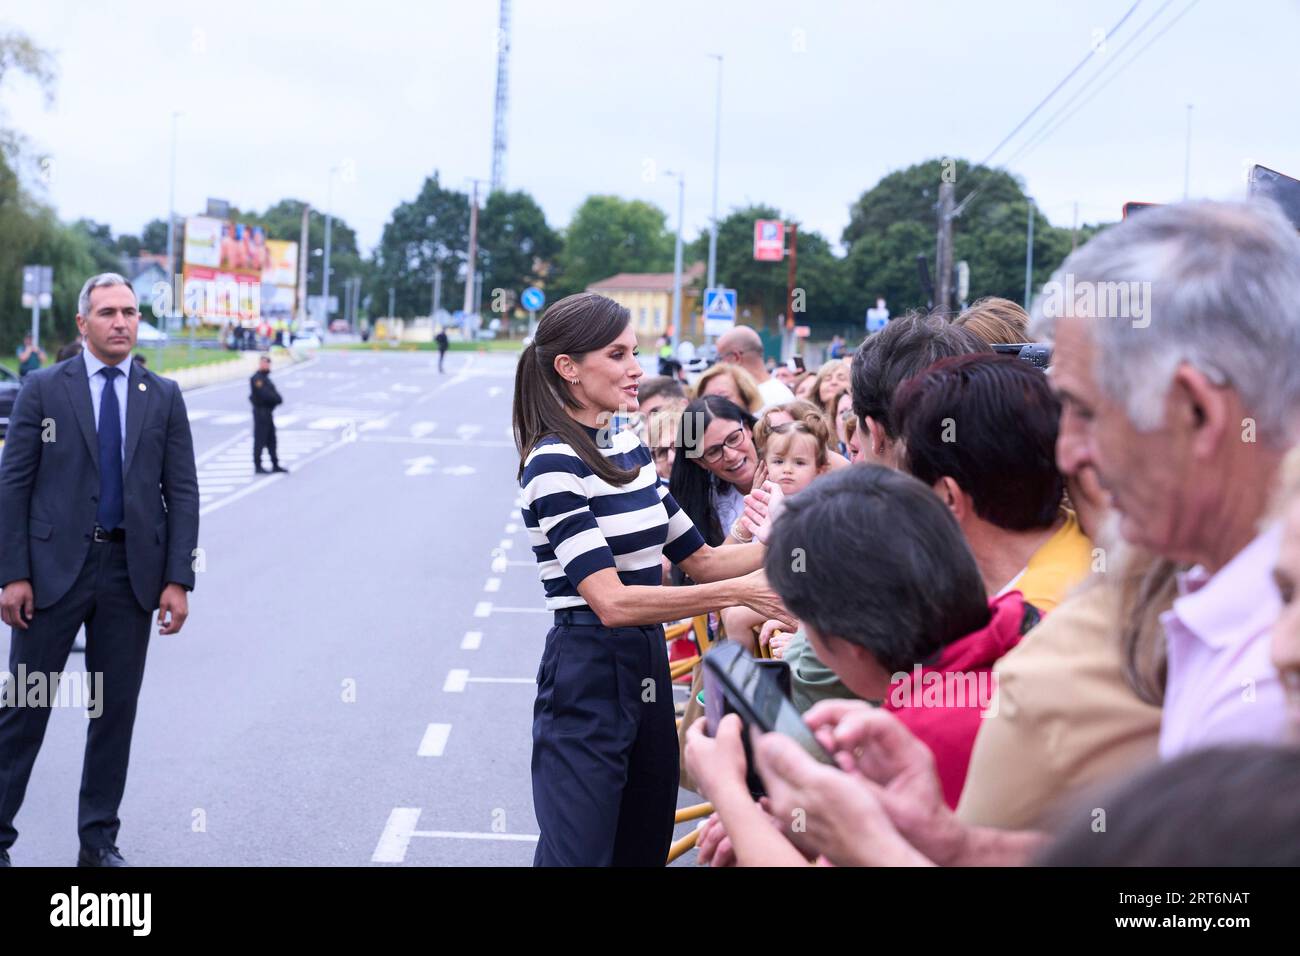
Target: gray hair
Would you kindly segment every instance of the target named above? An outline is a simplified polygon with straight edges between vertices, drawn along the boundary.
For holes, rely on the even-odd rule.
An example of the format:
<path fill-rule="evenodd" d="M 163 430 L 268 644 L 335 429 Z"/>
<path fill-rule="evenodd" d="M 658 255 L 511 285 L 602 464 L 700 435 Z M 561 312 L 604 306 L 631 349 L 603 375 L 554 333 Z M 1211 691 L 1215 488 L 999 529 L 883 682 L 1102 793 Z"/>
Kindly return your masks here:
<path fill-rule="evenodd" d="M 86 281 L 81 290 L 78 299 L 78 314 L 89 318 L 90 302 L 91 291 L 98 288 L 117 286 L 125 286 L 134 292 L 134 288 L 127 279 L 118 273 L 106 272 L 92 276 Z"/>
<path fill-rule="evenodd" d="M 1199 201 L 1146 210 L 1101 233 L 1066 259 L 1034 302 L 1030 332 L 1035 339 L 1051 342 L 1059 316 L 1087 317 L 1096 351 L 1094 373 L 1104 393 L 1123 404 L 1131 423 L 1148 431 L 1162 425 L 1165 399 L 1177 369 L 1186 362 L 1216 383 L 1234 388 L 1254 420 L 1260 438 L 1281 446 L 1296 441 L 1300 404 L 1300 235 L 1273 202 L 1221 202 Z"/>

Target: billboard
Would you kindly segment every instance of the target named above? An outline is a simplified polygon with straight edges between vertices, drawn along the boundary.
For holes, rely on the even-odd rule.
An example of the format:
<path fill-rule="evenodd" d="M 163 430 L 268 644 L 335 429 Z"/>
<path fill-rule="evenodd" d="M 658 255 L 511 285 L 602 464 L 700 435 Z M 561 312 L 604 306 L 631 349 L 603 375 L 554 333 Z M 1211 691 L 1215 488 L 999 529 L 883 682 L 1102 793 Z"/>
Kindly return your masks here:
<path fill-rule="evenodd" d="M 262 227 L 205 216 L 193 216 L 186 219 L 183 249 L 183 308 L 187 316 L 198 316 L 207 322 L 258 321 L 291 318 L 296 305 L 297 273 L 297 243 L 267 239 Z"/>

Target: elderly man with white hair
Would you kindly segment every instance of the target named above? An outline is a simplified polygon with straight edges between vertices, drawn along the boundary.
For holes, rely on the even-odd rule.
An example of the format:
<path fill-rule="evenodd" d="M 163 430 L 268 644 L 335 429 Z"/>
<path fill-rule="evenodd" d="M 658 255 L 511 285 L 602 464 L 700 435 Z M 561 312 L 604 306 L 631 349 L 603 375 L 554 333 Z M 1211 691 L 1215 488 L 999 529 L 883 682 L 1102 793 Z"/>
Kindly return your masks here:
<path fill-rule="evenodd" d="M 794 400 L 793 392 L 784 384 L 770 375 L 765 364 L 765 353 L 761 338 L 753 328 L 739 325 L 719 336 L 716 345 L 719 362 L 735 364 L 747 371 L 757 385 L 763 403 L 762 409 Z"/>
<path fill-rule="evenodd" d="M 1052 381 L 1063 402 L 1059 450 L 1078 459 L 1059 462 L 1065 472 L 1094 465 L 1128 541 L 1192 569 L 1179 579 L 1179 595 L 1162 618 L 1168 651 L 1159 753 L 1167 760 L 1210 745 L 1286 741 L 1285 699 L 1269 655 L 1269 633 L 1282 608 L 1272 573 L 1279 552 L 1280 530 L 1267 514 L 1284 457 L 1300 431 L 1300 235 L 1272 205 L 1200 202 L 1156 208 L 1105 231 L 1067 259 L 1036 303 L 1033 337 L 1055 342 Z M 755 757 L 776 820 L 789 820 L 792 807 L 802 809 L 805 829 L 787 835 L 803 849 L 841 863 L 1023 864 L 1043 844 L 1044 834 L 966 825 L 941 800 L 932 754 L 897 721 L 861 702 L 835 701 L 816 705 L 805 718 L 842 770 L 820 766 L 791 739 L 769 733 L 756 742 Z M 701 837 L 701 857 L 730 856 L 726 835 L 711 832 Z"/>
<path fill-rule="evenodd" d="M 1268 634 L 1282 607 L 1271 573 L 1279 551 L 1280 527 L 1264 519 L 1285 452 L 1296 441 L 1300 414 L 1300 236 L 1272 205 L 1203 202 L 1154 209 L 1102 234 L 1066 261 L 1038 301 L 1032 334 L 1056 343 L 1052 379 L 1062 399 L 1062 444 L 1079 460 L 1059 463 L 1067 472 L 1091 463 L 1112 500 L 1125 540 L 1193 568 L 1179 579 L 1179 596 L 1164 617 L 1168 666 L 1159 749 L 1165 759 L 1211 743 L 1282 740 L 1285 723 L 1283 693 L 1269 658 Z"/>

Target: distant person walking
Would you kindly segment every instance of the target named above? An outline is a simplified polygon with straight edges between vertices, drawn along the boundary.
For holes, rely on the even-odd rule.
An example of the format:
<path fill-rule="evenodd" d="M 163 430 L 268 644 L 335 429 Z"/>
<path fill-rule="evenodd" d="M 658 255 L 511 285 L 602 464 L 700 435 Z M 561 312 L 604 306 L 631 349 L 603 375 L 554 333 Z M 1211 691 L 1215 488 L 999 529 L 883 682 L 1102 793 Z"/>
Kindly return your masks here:
<path fill-rule="evenodd" d="M 250 402 L 253 407 L 254 428 L 253 451 L 255 470 L 257 474 L 278 473 L 287 473 L 287 469 L 281 467 L 278 461 L 276 431 L 272 410 L 284 401 L 270 379 L 271 361 L 269 355 L 260 357 L 259 370 L 250 377 Z M 272 466 L 269 472 L 262 467 L 262 449 L 268 450 Z"/>
<path fill-rule="evenodd" d="M 443 366 L 446 353 L 449 347 L 449 341 L 445 329 L 440 328 L 435 340 L 438 348 L 438 369 L 441 374 L 444 370 Z"/>
<path fill-rule="evenodd" d="M 46 360 L 46 353 L 34 344 L 32 334 L 24 335 L 23 345 L 16 350 L 19 367 L 20 378 L 26 377 L 30 373 L 39 369 Z"/>

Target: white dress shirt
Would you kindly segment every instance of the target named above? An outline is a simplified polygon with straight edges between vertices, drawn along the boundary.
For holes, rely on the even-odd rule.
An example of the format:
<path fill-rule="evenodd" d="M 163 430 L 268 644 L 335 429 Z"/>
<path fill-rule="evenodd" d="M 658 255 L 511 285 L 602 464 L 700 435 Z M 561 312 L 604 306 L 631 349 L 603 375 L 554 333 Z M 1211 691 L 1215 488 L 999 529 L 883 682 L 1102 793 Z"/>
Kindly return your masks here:
<path fill-rule="evenodd" d="M 99 426 L 101 402 L 106 377 L 98 373 L 107 365 L 93 355 L 89 348 L 83 348 L 82 354 L 87 370 L 93 413 L 93 422 L 97 432 Z M 126 359 L 114 366 L 123 373 L 113 381 L 119 409 L 122 456 L 125 461 L 126 441 L 126 419 L 129 373 L 132 359 L 128 354 Z"/>

